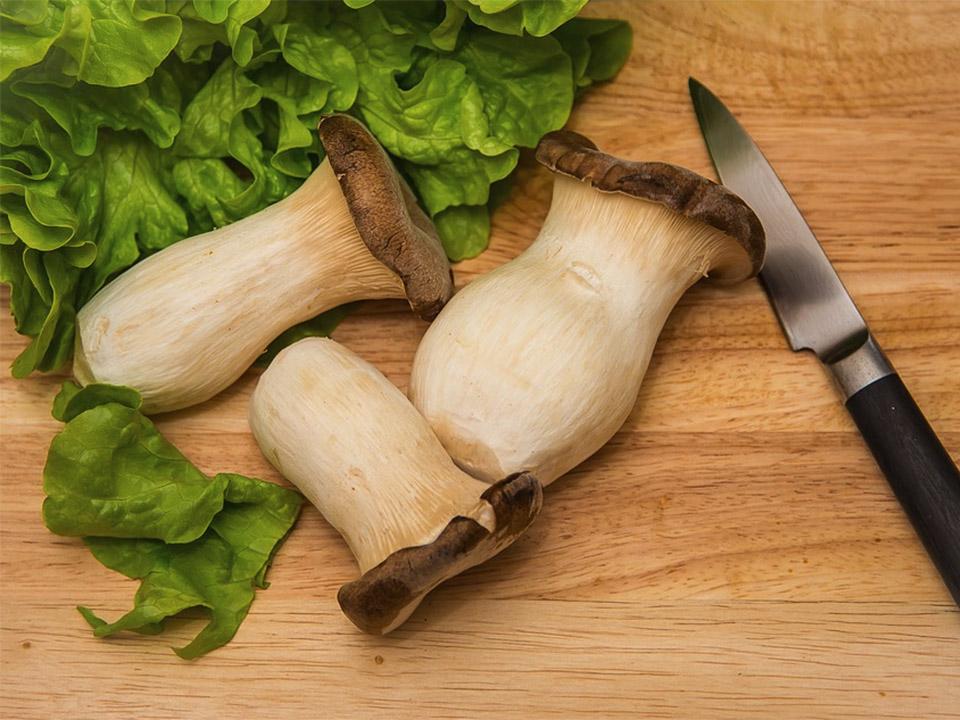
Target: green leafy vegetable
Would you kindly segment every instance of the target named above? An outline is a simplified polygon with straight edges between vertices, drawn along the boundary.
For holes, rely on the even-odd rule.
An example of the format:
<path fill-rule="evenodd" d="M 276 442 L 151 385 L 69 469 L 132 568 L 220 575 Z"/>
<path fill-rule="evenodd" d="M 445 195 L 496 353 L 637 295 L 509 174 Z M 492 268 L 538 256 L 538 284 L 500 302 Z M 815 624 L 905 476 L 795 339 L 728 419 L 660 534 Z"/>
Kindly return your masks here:
<path fill-rule="evenodd" d="M 0 281 L 9 284 L 17 331 L 34 339 L 12 366 L 15 376 L 59 368 L 71 355 L 76 313 L 105 283 L 132 264 L 178 240 L 243 218 L 292 193 L 322 159 L 315 127 L 321 113 L 348 110 L 363 119 L 408 176 L 424 207 L 434 217 L 449 257 L 459 261 L 484 250 L 489 232 L 490 185 L 512 174 L 521 147 L 533 147 L 544 134 L 565 124 L 577 91 L 612 77 L 627 59 L 631 42 L 630 26 L 618 21 L 574 18 L 587 0 L 447 0 L 443 2 L 286 2 L 279 0 L 5 0 L 0 5 L 0 75 L 3 111 L 0 121 Z M 334 316 L 298 328 L 292 336 L 327 331 L 335 325 Z"/>
<path fill-rule="evenodd" d="M 430 34 L 430 39 L 436 48 L 446 51 L 451 51 L 455 49 L 458 36 L 467 18 L 467 13 L 459 6 L 449 0 L 446 0 L 444 17 L 442 22 L 433 29 Z"/>
<path fill-rule="evenodd" d="M 578 89 L 582 89 L 594 83 L 612 79 L 629 58 L 632 42 L 632 30 L 628 24 L 613 20 L 574 18 L 556 30 L 555 36 L 572 61 L 575 81 Z"/>
<path fill-rule="evenodd" d="M 62 422 L 67 423 L 86 411 L 108 403 L 115 403 L 133 410 L 138 410 L 141 405 L 141 398 L 138 392 L 130 388 L 106 384 L 92 384 L 84 388 L 71 381 L 65 382 L 54 400 L 52 411 L 53 417 Z M 79 461 L 85 464 L 90 464 L 82 457 Z"/>
<path fill-rule="evenodd" d="M 521 36 L 526 32 L 535 37 L 542 37 L 552 32 L 576 14 L 587 4 L 587 0 L 450 0 L 469 15 L 470 20 L 479 25 L 503 34 Z"/>
<path fill-rule="evenodd" d="M 179 453 L 139 411 L 140 395 L 129 388 L 95 384 L 82 388 L 67 382 L 54 402 L 54 415 L 67 423 L 51 444 L 44 472 L 44 519 L 49 529 L 60 535 L 83 536 L 97 559 L 107 567 L 142 581 L 132 610 L 114 623 L 106 623 L 86 608 L 78 608 L 100 637 L 124 630 L 159 633 L 164 619 L 190 607 L 205 607 L 210 613 L 210 622 L 188 646 L 175 650 L 183 658 L 194 658 L 230 641 L 247 613 L 257 587 L 266 587 L 265 574 L 272 556 L 296 520 L 302 500 L 297 493 L 263 481 L 225 473 L 209 479 Z"/>
<path fill-rule="evenodd" d="M 159 70 L 154 84 L 159 86 L 153 94 L 147 84 L 143 84 L 120 88 L 111 88 L 83 83 L 65 86 L 54 85 L 41 73 L 24 72 L 16 84 L 16 94 L 33 102 L 45 111 L 66 133 L 70 139 L 73 152 L 81 156 L 89 156 L 96 150 L 98 128 L 141 130 L 153 144 L 160 148 L 169 148 L 180 129 L 180 116 L 176 102 L 177 90 L 169 85 L 173 81 L 165 71 Z"/>
<path fill-rule="evenodd" d="M 70 382 L 55 402 L 55 409 L 68 423 L 51 443 L 44 471 L 44 490 L 47 496 L 43 506 L 44 521 L 51 531 L 59 535 L 154 538 L 170 543 L 187 543 L 199 538 L 223 505 L 226 480 L 218 476 L 211 481 L 164 439 L 149 420 L 138 411 L 139 397 L 133 405 L 130 389 L 94 384 L 80 391 Z"/>
<path fill-rule="evenodd" d="M 447 252 L 451 260 L 457 261 L 475 256 L 485 249 L 488 241 L 490 220 L 487 206 L 482 204 L 475 205 L 459 205 L 447 208 L 433 217 L 439 232 L 448 237 L 457 239 L 447 244 Z"/>
<path fill-rule="evenodd" d="M 64 24 L 64 15 L 62 7 L 51 6 L 48 0 L 37 0 L 33 2 L 4 3 L 0 9 L 0 17 L 3 21 L 2 28 L 2 43 L 0 43 L 0 80 L 5 80 L 17 69 L 27 67 L 43 60 L 50 48 L 57 39 Z"/>
<path fill-rule="evenodd" d="M 252 604 L 256 588 L 266 588 L 265 574 L 274 553 L 290 529 L 299 511 L 301 500 L 297 493 L 260 481 L 233 474 L 216 476 L 227 480 L 224 508 L 216 516 L 202 537 L 188 544 L 174 545 L 155 540 L 90 537 L 85 540 L 96 558 L 107 567 L 142 582 L 136 594 L 134 608 L 115 622 L 107 624 L 86 607 L 78 608 L 99 638 L 125 630 L 150 633 L 159 632 L 165 619 L 189 608 L 202 607 L 209 611 L 210 621 L 187 646 L 173 649 L 183 659 L 193 659 L 227 643 L 235 634 Z"/>
<path fill-rule="evenodd" d="M 570 81 L 572 70 L 570 60 L 554 37 L 530 38 L 519 44 L 515 39 L 474 28 L 467 33 L 463 44 L 453 55 L 476 83 L 482 99 L 482 106 L 477 114 L 489 122 L 489 132 L 505 146 L 534 147 L 543 135 L 562 126 L 567 120 L 573 100 L 573 88 Z"/>

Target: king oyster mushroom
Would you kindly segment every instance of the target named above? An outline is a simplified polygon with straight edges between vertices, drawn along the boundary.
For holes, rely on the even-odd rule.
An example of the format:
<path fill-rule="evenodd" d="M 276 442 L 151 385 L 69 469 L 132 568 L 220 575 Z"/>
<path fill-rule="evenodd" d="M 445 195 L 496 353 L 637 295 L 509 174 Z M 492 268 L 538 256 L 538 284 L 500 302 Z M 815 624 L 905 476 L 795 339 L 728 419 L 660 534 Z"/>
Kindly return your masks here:
<path fill-rule="evenodd" d="M 327 158 L 292 195 L 258 213 L 224 227 L 179 242 L 140 262 L 104 287 L 78 313 L 74 373 L 81 383 L 103 382 L 134 387 L 141 393 L 146 412 L 170 411 L 204 401 L 233 383 L 279 333 L 332 307 L 362 299 L 406 298 L 414 311 L 427 320 L 436 315 L 452 293 L 452 274 L 433 226 L 379 144 L 360 122 L 344 114 L 322 118 L 318 130 Z"/>
<path fill-rule="evenodd" d="M 531 471 L 545 486 L 597 451 L 621 426 L 633 407 L 658 336 L 669 313 L 685 291 L 702 276 L 732 284 L 755 275 L 761 266 L 765 247 L 762 225 L 751 209 L 729 190 L 688 170 L 664 163 L 626 161 L 601 152 L 590 140 L 574 132 L 562 131 L 546 135 L 537 148 L 537 160 L 556 174 L 551 208 L 537 240 L 521 255 L 471 283 L 454 297 L 427 331 L 415 355 L 409 395 L 458 465 L 486 482 L 520 470 Z"/>
<path fill-rule="evenodd" d="M 540 484 L 530 473 L 515 474 L 488 486 L 457 468 L 423 419 L 403 394 L 376 369 L 334 341 L 309 337 L 282 350 L 261 377 L 250 401 L 250 426 L 265 457 L 312 502 L 345 539 L 357 560 L 362 577 L 341 587 L 337 598 L 347 617 L 366 633 L 385 634 L 403 623 L 427 593 L 443 581 L 495 555 L 518 538 L 539 513 L 542 497 Z"/>

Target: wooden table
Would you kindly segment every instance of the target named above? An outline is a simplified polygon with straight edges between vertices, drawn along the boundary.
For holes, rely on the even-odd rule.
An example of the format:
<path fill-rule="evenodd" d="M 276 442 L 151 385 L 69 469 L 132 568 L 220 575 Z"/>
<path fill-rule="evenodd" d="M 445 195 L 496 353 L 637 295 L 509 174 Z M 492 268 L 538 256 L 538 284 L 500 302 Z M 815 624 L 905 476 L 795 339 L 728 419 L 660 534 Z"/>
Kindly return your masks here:
<path fill-rule="evenodd" d="M 334 592 L 357 572 L 347 547 L 312 508 L 305 511 L 234 642 L 197 662 L 183 663 L 167 649 L 196 631 L 196 621 L 177 621 L 166 636 L 95 640 L 73 607 L 84 602 L 111 618 L 128 608 L 136 585 L 101 567 L 79 542 L 50 535 L 40 522 L 41 471 L 47 446 L 58 425 L 48 414 L 60 378 L 2 379 L 2 706 L 5 718 L 447 717 L 840 718 L 960 718 L 960 617 L 818 363 L 810 355 L 790 353 L 757 282 L 732 289 L 698 285 L 683 298 L 666 326 L 634 413 L 606 448 L 549 489 L 539 522 L 513 548 L 434 592 L 406 626 L 385 639 L 362 635 L 339 613 Z M 570 122 L 609 151 L 631 157 L 671 161 L 713 174 L 685 91 L 688 73 L 708 84 L 736 111 L 781 174 L 884 347 L 955 459 L 960 443 L 960 3 L 722 4 L 598 3 L 590 12 L 631 18 L 636 34 L 633 58 L 615 82 L 590 94 Z M 280 480 L 259 454 L 246 425 L 246 405 L 257 378 L 252 373 L 213 402 L 158 419 L 161 430 L 206 472 L 228 470 Z M 425 327 L 398 304 L 385 304 L 350 317 L 334 335 L 405 387 L 416 344 Z M 492 247 L 483 257 L 456 267 L 460 284 L 514 256 L 533 239 L 548 207 L 550 177 L 526 158 L 512 199 L 496 213 Z M 4 295 L 2 364 L 6 367 L 24 343 L 12 330 Z"/>

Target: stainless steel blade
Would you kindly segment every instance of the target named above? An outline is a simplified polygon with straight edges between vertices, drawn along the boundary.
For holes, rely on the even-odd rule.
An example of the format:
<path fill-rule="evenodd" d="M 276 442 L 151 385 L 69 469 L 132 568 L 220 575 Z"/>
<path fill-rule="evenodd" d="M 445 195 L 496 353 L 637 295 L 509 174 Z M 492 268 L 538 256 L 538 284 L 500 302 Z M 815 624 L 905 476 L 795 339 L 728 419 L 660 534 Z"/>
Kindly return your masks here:
<path fill-rule="evenodd" d="M 760 276 L 793 350 L 811 349 L 824 361 L 831 362 L 844 357 L 864 344 L 868 336 L 867 325 L 787 190 L 760 150 L 731 113 L 716 96 L 695 79 L 689 78 L 689 89 L 697 117 L 711 157 L 722 182 L 743 198 L 758 215 L 766 231 L 767 247 L 765 263 Z"/>

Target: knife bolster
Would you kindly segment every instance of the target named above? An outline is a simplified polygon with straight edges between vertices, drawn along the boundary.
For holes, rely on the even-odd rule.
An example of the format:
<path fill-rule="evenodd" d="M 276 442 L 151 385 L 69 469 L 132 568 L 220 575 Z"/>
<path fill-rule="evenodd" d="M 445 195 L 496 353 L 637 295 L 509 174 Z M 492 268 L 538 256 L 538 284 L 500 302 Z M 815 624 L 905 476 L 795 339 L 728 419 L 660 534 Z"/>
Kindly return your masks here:
<path fill-rule="evenodd" d="M 844 397 L 845 401 L 867 386 L 887 376 L 892 375 L 895 371 L 883 352 L 872 336 L 868 335 L 866 342 L 853 352 L 841 359 L 827 365 L 836 383 Z"/>

